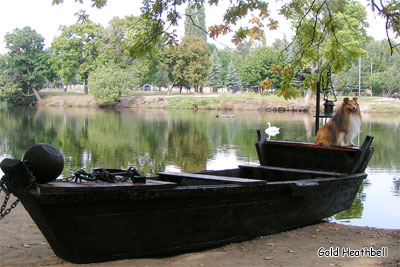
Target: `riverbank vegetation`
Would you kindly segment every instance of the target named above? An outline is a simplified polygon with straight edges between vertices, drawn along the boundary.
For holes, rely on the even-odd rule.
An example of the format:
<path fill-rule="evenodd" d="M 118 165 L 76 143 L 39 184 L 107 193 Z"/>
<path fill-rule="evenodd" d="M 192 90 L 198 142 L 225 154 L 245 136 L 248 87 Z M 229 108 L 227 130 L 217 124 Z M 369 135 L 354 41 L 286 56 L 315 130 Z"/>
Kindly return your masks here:
<path fill-rule="evenodd" d="M 266 45 L 266 36 L 261 23 L 269 14 L 267 5 L 262 2 L 242 1 L 240 5 L 233 4 L 226 12 L 224 25 L 206 27 L 205 1 L 189 3 L 185 11 L 185 36 L 181 41 L 163 29 L 166 21 L 176 26 L 179 14 L 161 5 L 145 6 L 141 16 L 128 16 L 111 20 L 107 27 L 96 24 L 83 12 L 77 13 L 78 23 L 60 27 L 61 34 L 54 39 L 50 48 L 45 49 L 42 36 L 28 26 L 6 34 L 5 39 L 8 52 L 0 57 L 0 101 L 17 104 L 34 104 L 41 100 L 40 89 L 55 86 L 67 90 L 67 84 L 82 84 L 84 94 L 92 93 L 99 106 L 119 106 L 126 100 L 126 96 L 138 95 L 138 89 L 147 84 L 151 87 L 165 88 L 170 95 L 174 90 L 204 93 L 207 88 L 215 93 L 222 90 L 248 92 L 274 92 L 283 99 L 293 99 L 305 94 L 308 98 L 303 109 L 307 109 L 309 98 L 319 83 L 324 96 L 332 94 L 334 90 L 342 95 L 357 94 L 380 96 L 389 96 L 400 90 L 400 56 L 396 39 L 390 38 L 384 41 L 377 41 L 366 34 L 367 14 L 364 6 L 353 0 L 341 1 L 341 5 L 326 1 L 293 1 L 289 4 L 283 5 L 280 11 L 296 30 L 293 40 L 278 39 L 270 46 Z M 214 98 L 171 98 L 167 101 L 159 100 L 162 106 L 187 108 L 229 109 L 248 101 L 235 97 L 220 101 Z M 234 36 L 235 49 L 221 49 L 206 41 L 221 34 L 233 31 L 234 23 L 252 13 L 253 17 L 248 28 L 240 28 Z M 379 14 L 386 16 L 389 22 L 385 29 L 394 32 L 395 38 L 400 35 L 398 21 L 392 18 L 398 13 L 384 12 L 372 1 Z M 397 1 L 389 1 L 385 7 L 389 11 L 398 6 Z M 258 106 L 263 106 L 263 100 L 254 95 L 252 101 L 256 101 Z M 92 0 L 99 7 L 103 7 L 107 1 Z M 277 22 L 271 19 L 268 25 L 272 29 L 277 27 Z M 159 20 L 158 15 L 168 13 L 167 21 Z M 159 2 L 170 3 L 172 8 L 179 4 L 167 0 Z M 260 10 L 259 16 L 254 15 L 255 10 Z"/>
<path fill-rule="evenodd" d="M 210 93 L 212 94 L 188 93 L 182 94 L 176 93 L 169 95 L 166 92 L 162 93 L 147 92 L 141 93 L 137 93 L 129 95 L 124 95 L 119 102 L 111 107 L 120 109 L 125 108 L 178 109 L 207 110 L 235 111 L 242 110 L 282 111 L 315 112 L 315 95 L 308 101 L 303 98 L 299 98 L 288 100 L 273 94 L 245 93 L 233 94 L 229 93 L 221 94 Z M 85 95 L 82 91 L 72 91 L 66 92 L 56 89 L 44 89 L 39 92 L 42 99 L 39 103 L 40 106 L 62 107 L 88 107 L 95 108 L 105 105 L 95 100 L 92 94 Z M 400 113 L 400 101 L 392 98 L 378 97 L 360 97 L 358 100 L 362 113 Z M 334 106 L 338 106 L 341 103 L 344 96 L 338 96 Z M 321 104 L 321 110 L 323 110 L 322 102 Z"/>

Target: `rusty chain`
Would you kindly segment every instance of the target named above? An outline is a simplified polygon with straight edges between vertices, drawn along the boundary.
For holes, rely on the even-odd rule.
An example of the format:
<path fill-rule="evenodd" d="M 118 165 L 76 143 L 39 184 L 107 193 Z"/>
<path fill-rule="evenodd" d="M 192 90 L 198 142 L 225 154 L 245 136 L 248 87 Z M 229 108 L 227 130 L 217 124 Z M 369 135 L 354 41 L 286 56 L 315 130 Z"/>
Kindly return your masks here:
<path fill-rule="evenodd" d="M 1 194 L 1 191 L 4 191 L 6 195 L 5 194 L 5 198 L 0 210 L 0 220 L 2 219 L 11 212 L 12 209 L 16 207 L 19 202 L 19 200 L 18 198 L 13 202 L 9 208 L 7 208 L 7 205 L 10 198 L 10 193 L 6 190 L 4 185 L 5 183 L 5 178 L 6 176 L 4 175 L 1 180 L 0 192 Z"/>
<path fill-rule="evenodd" d="M 0 183 L 0 194 L 2 190 L 3 191 L 4 191 L 6 195 L 2 205 L 0 209 L 0 220 L 1 220 L 7 215 L 11 212 L 11 210 L 15 208 L 20 201 L 20 199 L 18 198 L 11 204 L 9 208 L 7 208 L 7 205 L 11 195 L 8 191 L 10 184 L 6 182 L 8 181 L 8 177 L 5 175 L 1 178 Z M 28 173 L 31 177 L 29 183 L 24 189 L 20 195 L 19 198 L 20 196 L 21 199 L 37 180 L 31 171 L 27 170 Z"/>
<path fill-rule="evenodd" d="M 11 195 L 6 193 L 5 199 L 2 206 L 1 205 L 0 216 L 0 220 L 2 219 L 11 212 L 12 209 L 16 207 L 19 202 L 19 199 L 17 199 L 13 202 L 9 208 L 6 208 L 7 206 L 8 201 Z M 1 189 L 0 192 L 2 191 Z"/>

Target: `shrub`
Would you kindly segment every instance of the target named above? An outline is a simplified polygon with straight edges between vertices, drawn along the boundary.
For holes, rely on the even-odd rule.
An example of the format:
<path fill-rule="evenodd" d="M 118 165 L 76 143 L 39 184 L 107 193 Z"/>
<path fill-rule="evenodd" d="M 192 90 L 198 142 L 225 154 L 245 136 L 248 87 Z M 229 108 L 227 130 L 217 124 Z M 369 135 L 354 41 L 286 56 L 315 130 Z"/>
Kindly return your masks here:
<path fill-rule="evenodd" d="M 103 103 L 111 104 L 115 103 L 119 101 L 123 92 L 129 88 L 134 88 L 137 86 L 135 82 L 134 75 L 127 70 L 114 65 L 107 66 L 101 67 L 97 69 L 89 75 L 88 84 L 89 92 L 92 93 L 95 99 Z"/>

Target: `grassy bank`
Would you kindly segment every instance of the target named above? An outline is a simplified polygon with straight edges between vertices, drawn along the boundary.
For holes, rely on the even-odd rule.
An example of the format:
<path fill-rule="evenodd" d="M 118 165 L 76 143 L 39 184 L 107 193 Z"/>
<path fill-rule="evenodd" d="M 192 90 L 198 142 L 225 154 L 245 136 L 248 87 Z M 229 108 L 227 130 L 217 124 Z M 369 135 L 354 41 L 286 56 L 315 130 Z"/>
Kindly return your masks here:
<path fill-rule="evenodd" d="M 291 100 L 286 100 L 275 95 L 262 95 L 253 93 L 233 94 L 176 94 L 170 95 L 162 94 L 158 94 L 154 93 L 145 93 L 122 97 L 121 102 L 116 105 L 119 108 L 151 108 L 174 109 L 192 109 L 215 110 L 254 110 L 277 111 L 315 111 L 315 98 L 311 99 L 308 103 L 302 98 Z M 98 107 L 99 103 L 95 101 L 92 95 L 84 95 L 78 92 L 64 92 L 60 90 L 41 91 L 42 100 L 40 104 L 42 106 L 84 107 Z M 392 98 L 372 97 L 360 97 L 359 102 L 361 111 L 371 113 L 400 113 L 400 101 Z M 339 105 L 344 97 L 338 97 L 335 107 Z M 323 109 L 322 102 L 321 100 L 321 109 Z"/>
<path fill-rule="evenodd" d="M 299 110 L 303 111 L 309 109 L 303 105 L 301 100 L 292 100 L 286 101 L 282 98 L 274 95 L 266 96 L 262 96 L 258 94 L 240 94 L 236 95 L 228 94 L 222 94 L 220 95 L 213 95 L 204 97 L 200 96 L 184 97 L 171 97 L 165 100 L 169 103 L 165 107 L 176 109 L 193 109 L 226 110 L 275 110 L 282 109 Z"/>

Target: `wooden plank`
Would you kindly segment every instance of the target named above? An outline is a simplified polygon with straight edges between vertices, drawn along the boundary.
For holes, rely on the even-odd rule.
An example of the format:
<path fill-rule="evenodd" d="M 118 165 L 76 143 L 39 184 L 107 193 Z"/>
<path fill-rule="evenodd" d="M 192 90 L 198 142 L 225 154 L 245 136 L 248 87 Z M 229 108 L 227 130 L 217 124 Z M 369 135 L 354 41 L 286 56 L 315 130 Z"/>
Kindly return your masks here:
<path fill-rule="evenodd" d="M 156 174 L 163 176 L 169 176 L 186 178 L 193 179 L 216 181 L 223 183 L 244 184 L 264 184 L 268 182 L 264 180 L 252 179 L 242 178 L 223 176 L 212 175 L 200 174 L 190 173 L 168 172 L 161 172 Z"/>
<path fill-rule="evenodd" d="M 152 180 L 147 178 L 146 183 L 133 183 L 129 182 L 115 183 L 104 183 L 87 182 L 83 183 L 67 182 L 52 182 L 44 184 L 39 184 L 36 191 L 40 194 L 54 193 L 71 192 L 86 192 L 91 191 L 95 192 L 104 191 L 125 191 L 134 190 L 167 189 L 174 188 L 178 185 L 172 182 Z"/>
<path fill-rule="evenodd" d="M 333 177 L 341 176 L 345 176 L 349 174 L 344 173 L 333 172 L 321 171 L 312 170 L 300 169 L 290 168 L 274 167 L 270 166 L 254 165 L 250 165 L 242 164 L 244 165 L 239 165 L 239 168 L 244 168 L 259 169 L 277 171 L 292 173 L 307 174 L 314 175 L 335 176 Z"/>
<path fill-rule="evenodd" d="M 371 136 L 366 136 L 366 137 L 361 147 L 360 148 L 361 153 L 359 158 L 353 169 L 353 173 L 363 172 L 365 170 L 361 168 L 363 167 L 365 161 L 369 161 L 370 157 L 369 156 L 370 151 L 370 147 L 374 138 Z"/>

